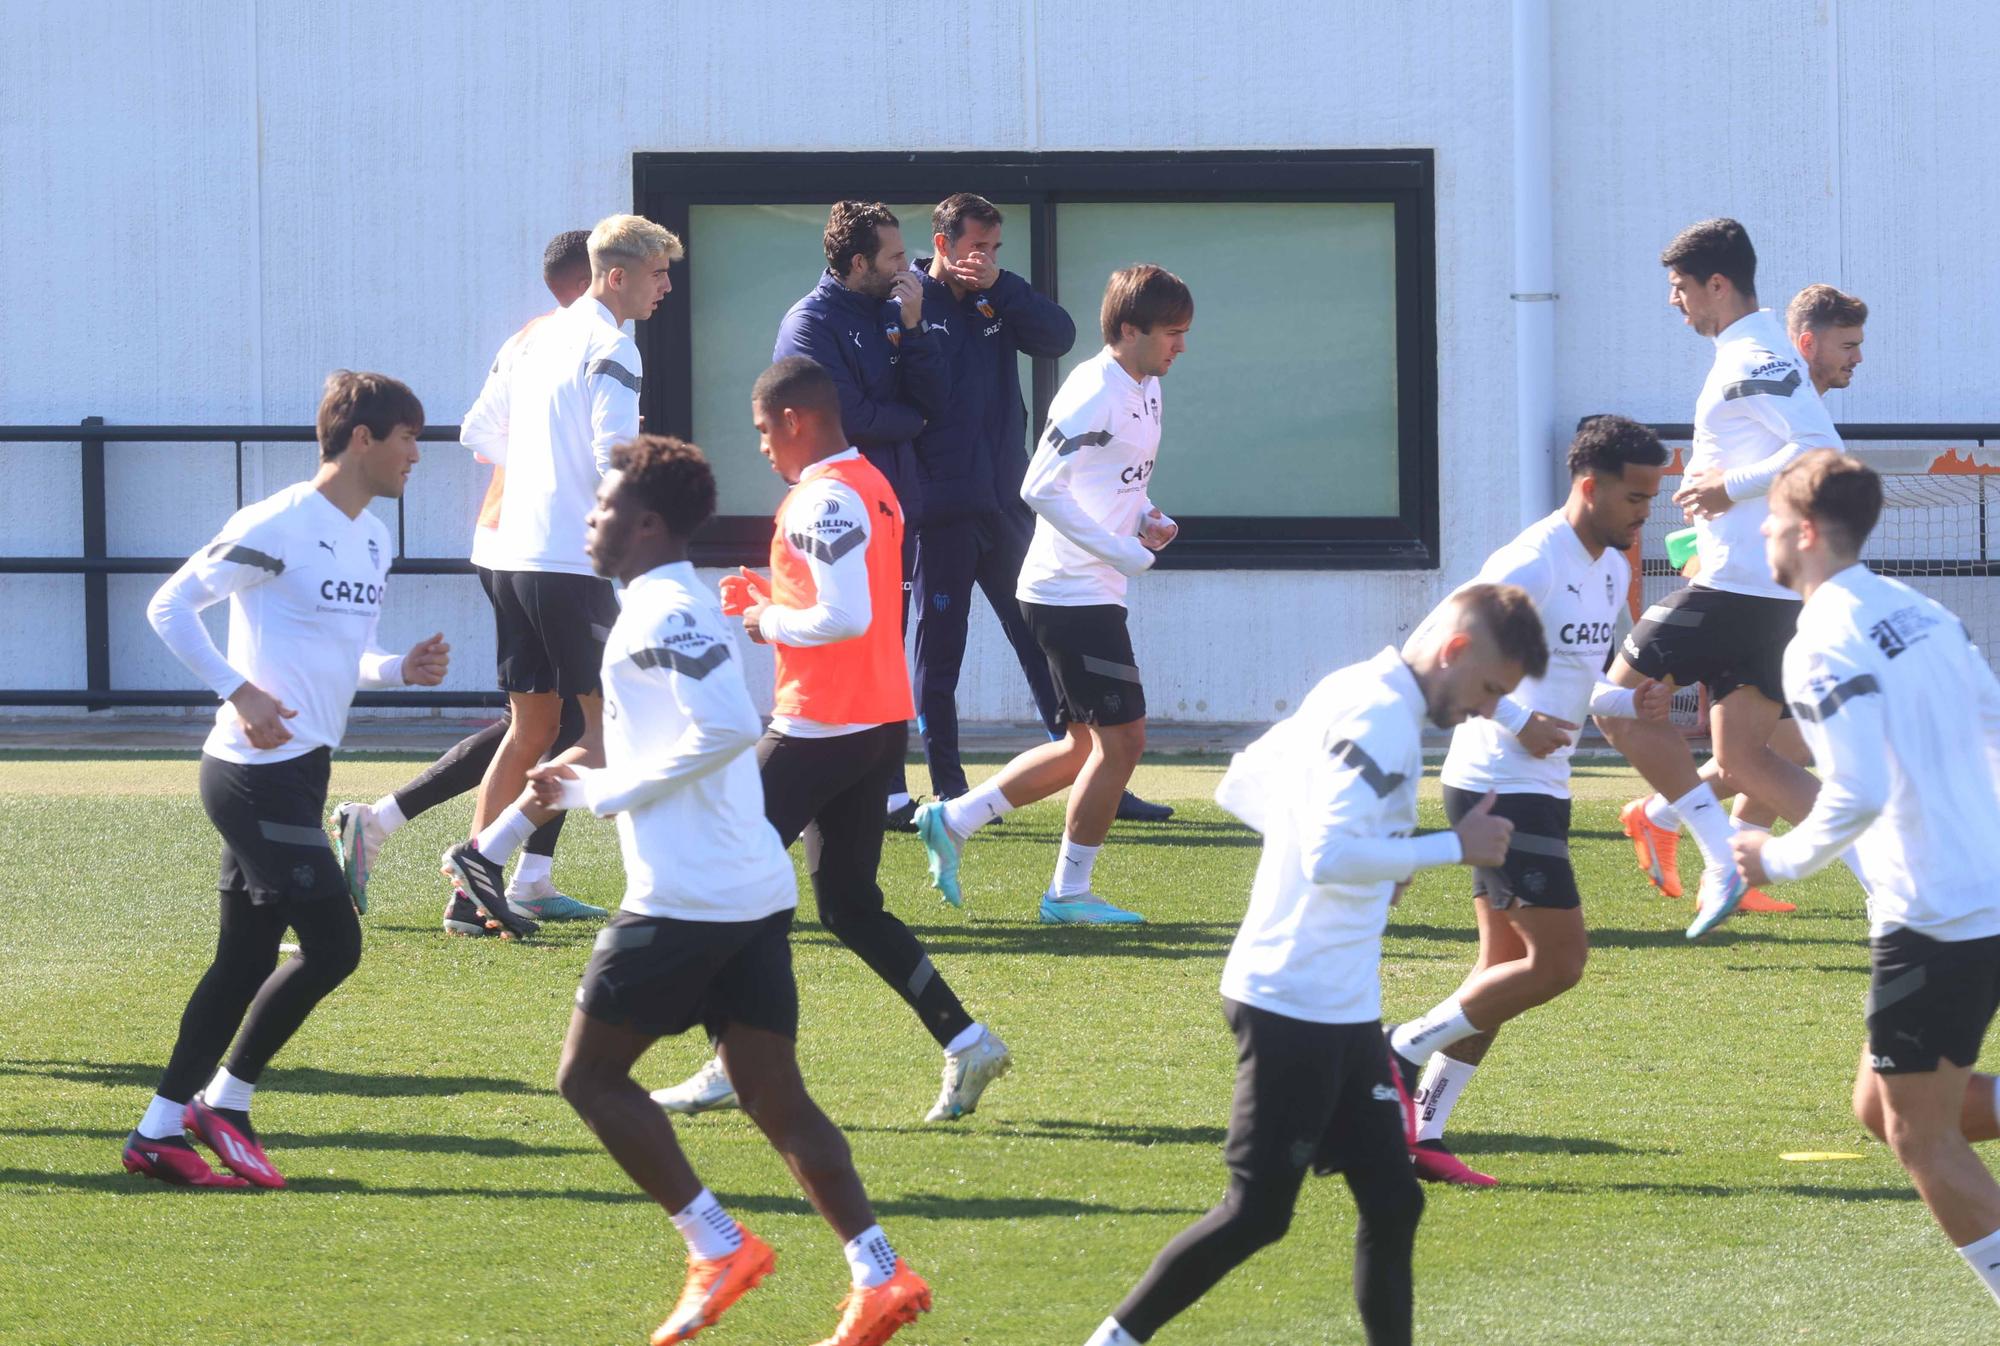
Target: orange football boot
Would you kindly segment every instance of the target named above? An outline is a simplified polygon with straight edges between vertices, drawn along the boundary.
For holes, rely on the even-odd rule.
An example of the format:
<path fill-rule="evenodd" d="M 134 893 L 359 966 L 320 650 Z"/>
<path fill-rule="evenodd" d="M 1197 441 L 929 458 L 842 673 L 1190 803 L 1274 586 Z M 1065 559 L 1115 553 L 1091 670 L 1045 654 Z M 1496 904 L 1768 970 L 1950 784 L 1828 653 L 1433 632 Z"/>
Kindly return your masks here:
<path fill-rule="evenodd" d="M 1671 830 L 1654 825 L 1644 812 L 1647 796 L 1630 802 L 1621 810 L 1620 819 L 1624 832 L 1633 843 L 1638 866 L 1664 896 L 1677 899 L 1684 895 L 1677 867 L 1678 828 Z"/>
<path fill-rule="evenodd" d="M 739 1223 L 736 1227 L 743 1241 L 737 1250 L 724 1258 L 700 1260 L 690 1257 L 683 1291 L 673 1311 L 650 1338 L 651 1346 L 664 1346 L 689 1340 L 702 1330 L 713 1325 L 724 1312 L 772 1271 L 776 1262 L 772 1248 Z"/>
<path fill-rule="evenodd" d="M 842 1304 L 842 1319 L 832 1335 L 816 1346 L 882 1346 L 902 1327 L 914 1322 L 917 1316 L 932 1307 L 932 1295 L 928 1285 L 898 1257 L 893 1276 L 882 1284 L 869 1288 L 853 1287 Z"/>
<path fill-rule="evenodd" d="M 1751 887 L 1738 904 L 1738 912 L 1788 913 L 1796 910 L 1796 904 L 1780 899 L 1772 898 Z"/>

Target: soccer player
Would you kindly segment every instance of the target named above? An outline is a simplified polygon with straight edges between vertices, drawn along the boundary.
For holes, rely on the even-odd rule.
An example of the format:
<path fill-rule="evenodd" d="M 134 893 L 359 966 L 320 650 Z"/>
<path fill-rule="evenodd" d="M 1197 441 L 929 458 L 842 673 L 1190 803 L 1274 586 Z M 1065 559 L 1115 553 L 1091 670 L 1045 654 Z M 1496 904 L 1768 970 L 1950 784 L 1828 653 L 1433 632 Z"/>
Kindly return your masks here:
<path fill-rule="evenodd" d="M 905 1000 L 945 1052 L 941 1093 L 925 1120 L 951 1120 L 974 1111 L 984 1090 L 1011 1067 L 1009 1051 L 995 1034 L 972 1019 L 914 934 L 886 908 L 877 875 L 885 827 L 883 793 L 903 764 L 911 696 L 899 618 L 903 521 L 896 498 L 880 471 L 845 441 L 837 385 L 824 368 L 806 357 L 790 357 L 768 368 L 752 390 L 752 412 L 763 454 L 792 489 L 780 506 L 771 546 L 771 580 L 746 571 L 723 581 L 723 610 L 738 617 L 750 640 L 773 646 L 776 658 L 775 715 L 757 750 L 767 816 L 786 847 L 804 835 L 807 868 L 822 923 Z M 687 1081 L 654 1095 L 668 1110 L 690 1113 L 733 1104 L 726 1061 L 711 1061 Z"/>
<path fill-rule="evenodd" d="M 381 374 L 339 371 L 329 377 L 316 419 L 321 461 L 316 475 L 239 511 L 155 593 L 146 613 L 159 638 L 224 701 L 204 745 L 199 774 L 200 801 L 223 841 L 219 878 L 220 932 L 214 959 L 186 1004 L 175 1046 L 154 1096 L 123 1149 L 124 1168 L 147 1177 L 195 1187 L 284 1187 L 248 1117 L 254 1090 L 265 1067 L 320 1001 L 356 968 L 361 950 L 360 926 L 323 824 L 331 749 L 340 741 L 356 686 L 437 685 L 447 672 L 449 646 L 436 634 L 398 656 L 381 651 L 374 641 L 394 545 L 387 528 L 366 506 L 377 497 L 400 498 L 416 461 L 424 409 L 408 387 Z M 227 597 L 230 607 L 227 656 L 216 649 L 199 613 Z M 232 1172 L 216 1173 L 185 1139 L 190 1129 Z M 299 952 L 274 968 L 286 928 L 296 930 Z"/>
<path fill-rule="evenodd" d="M 845 445 L 855 447 L 883 475 L 907 515 L 921 517 L 921 490 L 912 443 L 929 419 L 945 414 L 950 394 L 950 369 L 923 321 L 924 296 L 921 274 L 911 267 L 897 217 L 881 202 L 841 201 L 832 206 L 822 240 L 827 267 L 816 287 L 787 310 L 774 343 L 773 362 L 801 355 L 825 367 L 838 392 Z M 883 803 L 893 826 L 906 831 L 915 809 L 900 760 Z M 896 600 L 900 623 L 907 620 L 908 579 L 914 569 L 916 540 L 913 532 L 904 541 L 902 587 Z"/>
<path fill-rule="evenodd" d="M 667 1119 L 630 1075 L 632 1067 L 656 1040 L 702 1024 L 716 1039 L 749 1113 L 845 1246 L 853 1285 L 829 1346 L 877 1346 L 931 1305 L 929 1288 L 895 1253 L 872 1212 L 844 1138 L 807 1094 L 796 1062 L 797 1000 L 788 936 L 797 897 L 791 865 L 764 814 L 752 749 L 760 729 L 728 629 L 688 558 L 688 538 L 715 510 L 715 482 L 700 451 L 677 440 L 647 436 L 616 446 L 589 519 L 588 551 L 597 572 L 625 583 L 625 601 L 607 642 L 602 675 L 608 718 L 601 770 L 568 760 L 533 769 L 531 787 L 541 808 L 585 808 L 616 819 L 627 884 L 621 908 L 600 935 L 577 995 L 558 1074 L 559 1089 L 632 1180 L 668 1213 L 689 1247 L 685 1290 L 651 1341 L 657 1346 L 689 1340 L 774 1269 L 773 1250 L 729 1215 L 692 1170 Z"/>
<path fill-rule="evenodd" d="M 470 840 L 447 849 L 443 865 L 483 919 L 515 937 L 533 933 L 538 923 L 506 902 L 503 886 L 505 861 L 536 829 L 513 801 L 525 787 L 526 771 L 548 753 L 558 738 L 562 699 L 575 697 L 584 723 L 578 743 L 592 761 L 601 733 L 598 680 L 604 637 L 617 617 L 618 601 L 609 581 L 593 574 L 584 550 L 584 522 L 613 446 L 639 433 L 640 351 L 622 324 L 649 317 L 671 288 L 669 265 L 684 254 L 677 236 L 639 215 L 613 215 L 594 227 L 587 244 L 592 276 L 588 293 L 531 331 L 491 405 L 492 424 L 506 429 L 506 470 L 490 592 L 495 607 L 499 680 L 509 697 L 510 723 L 482 781 Z"/>
<path fill-rule="evenodd" d="M 1049 422 L 1020 491 L 1038 517 L 1017 590 L 1025 620 L 1048 658 L 1067 729 L 1066 738 L 1027 750 L 978 788 L 950 801 L 927 803 L 915 815 L 934 885 L 953 906 L 962 902 L 957 873 L 963 846 L 982 825 L 1073 785 L 1053 880 L 1040 901 L 1039 918 L 1049 924 L 1134 924 L 1144 917 L 1097 897 L 1091 885 L 1093 867 L 1144 746 L 1146 701 L 1127 626 L 1125 599 L 1128 578 L 1145 572 L 1179 527 L 1153 504 L 1148 493 L 1161 438 L 1161 378 L 1184 350 L 1195 306 L 1182 280 L 1157 266 L 1138 265 L 1112 274 L 1100 310 L 1104 349 L 1072 370 L 1051 406 Z"/>
<path fill-rule="evenodd" d="M 1412 1246 L 1425 1199 L 1405 1157 L 1408 1114 L 1381 1042 L 1379 963 L 1388 911 L 1419 868 L 1459 863 L 1498 867 L 1505 858 L 1513 825 L 1493 810 L 1491 794 L 1447 831 L 1415 837 L 1424 722 L 1446 729 L 1472 716 L 1490 716 L 1524 676 L 1543 675 L 1549 659 L 1540 621 L 1526 593 L 1508 586 L 1473 584 L 1453 596 L 1404 644 L 1323 678 L 1294 713 L 1237 756 L 1217 793 L 1218 802 L 1264 835 L 1248 910 L 1222 972 L 1223 1009 L 1239 1045 L 1236 1085 L 1224 1156 L 1231 1176 L 1224 1200 L 1167 1245 L 1135 1289 L 1089 1340 L 1089 1346 L 1127 1346 L 1146 1341 L 1243 1261 L 1286 1233 L 1307 1170 L 1343 1173 L 1358 1208 L 1353 1283 L 1367 1343 L 1398 1346 L 1412 1341 Z"/>
<path fill-rule="evenodd" d="M 526 338 L 543 319 L 566 308 L 590 288 L 589 231 L 575 230 L 556 235 L 544 250 L 542 276 L 558 308 L 530 320 L 500 348 L 479 397 L 462 422 L 459 440 L 483 462 L 495 465 L 476 525 L 470 558 L 490 601 L 493 593 L 492 567 L 505 480 L 507 383 Z M 338 806 L 334 814 L 339 856 L 356 909 L 366 913 L 368 881 L 381 846 L 407 822 L 436 806 L 478 788 L 511 722 L 511 708 L 497 720 L 459 742 L 402 787 L 370 804 L 349 801 Z M 540 921 L 603 917 L 604 910 L 556 891 L 551 876 L 552 858 L 564 816 L 560 814 L 530 836 L 505 895 L 509 905 Z M 494 934 L 462 892 L 453 891 L 441 921 L 446 933 L 479 936 Z M 563 752 L 582 735 L 581 711 L 573 697 L 565 697 L 551 754 Z"/>
<path fill-rule="evenodd" d="M 1782 838 L 1745 830 L 1733 839 L 1734 859 L 1751 883 L 1807 877 L 1854 847 L 1867 896 L 1873 969 L 1864 1048 L 1854 1092 L 1857 1113 L 1889 1143 L 1937 1222 L 1996 1299 L 2000 1299 L 2000 1186 L 1969 1146 L 1965 1126 L 1981 1109 L 1967 1096 L 1971 1070 L 2000 1000 L 2000 882 L 1976 839 L 2000 835 L 2000 683 L 1956 616 L 1898 580 L 1875 575 L 1857 558 L 1882 506 L 1881 479 L 1858 459 L 1822 450 L 1792 462 L 1776 480 L 1762 528 L 1771 572 L 1805 599 L 1795 638 L 1784 653 L 1784 687 L 1821 773 L 1820 791 L 1807 817 Z"/>
<path fill-rule="evenodd" d="M 1570 990 L 1581 978 L 1589 949 L 1577 880 L 1569 856 L 1570 764 L 1575 734 L 1587 714 L 1666 719 L 1672 689 L 1650 681 L 1635 692 L 1599 681 L 1617 633 L 1624 623 L 1630 575 L 1624 551 L 1636 542 L 1656 496 L 1668 454 L 1652 430 L 1622 417 L 1598 415 L 1581 426 L 1568 451 L 1571 491 L 1563 507 L 1536 523 L 1488 559 L 1474 583 L 1517 585 L 1534 601 L 1551 647 L 1547 675 L 1527 678 L 1489 717 L 1468 718 L 1457 726 L 1440 775 L 1447 818 L 1455 823 L 1494 795 L 1490 810 L 1513 823 L 1512 842 L 1500 867 L 1475 869 L 1471 878 L 1480 947 L 1474 969 L 1452 996 L 1390 1034 L 1395 1064 L 1416 1100 L 1418 1123 L 1412 1158 L 1419 1178 L 1487 1187 L 1496 1181 L 1467 1167 L 1442 1142 L 1447 1121 L 1502 1025 Z"/>
<path fill-rule="evenodd" d="M 1693 451 L 1675 501 L 1696 526 L 1701 572 L 1694 582 L 1649 608 L 1623 643 L 1610 671 L 1610 681 L 1635 690 L 1650 680 L 1708 687 L 1716 767 L 1727 788 L 1757 798 L 1792 820 L 1806 816 L 1816 787 L 1811 775 L 1767 746 L 1781 714 L 1780 663 L 1797 616 L 1798 602 L 1769 572 L 1758 536 L 1770 483 L 1786 463 L 1811 448 L 1840 446 L 1838 437 L 1798 358 L 1768 311 L 1757 307 L 1754 249 L 1742 224 L 1717 218 L 1685 228 L 1663 252 L 1672 304 L 1696 333 L 1715 341 L 1715 360 L 1695 406 Z M 1607 719 L 1602 726 L 1610 740 L 1670 805 L 1674 818 L 1692 830 L 1705 862 L 1690 938 L 1698 938 L 1736 909 L 1748 890 L 1729 858 L 1732 823 L 1712 787 L 1701 780 L 1686 741 L 1674 725 L 1659 720 Z M 1624 820 L 1636 846 L 1648 848 L 1661 828 L 1628 806 Z M 1645 865 L 1666 892 L 1664 857 L 1654 851 Z"/>

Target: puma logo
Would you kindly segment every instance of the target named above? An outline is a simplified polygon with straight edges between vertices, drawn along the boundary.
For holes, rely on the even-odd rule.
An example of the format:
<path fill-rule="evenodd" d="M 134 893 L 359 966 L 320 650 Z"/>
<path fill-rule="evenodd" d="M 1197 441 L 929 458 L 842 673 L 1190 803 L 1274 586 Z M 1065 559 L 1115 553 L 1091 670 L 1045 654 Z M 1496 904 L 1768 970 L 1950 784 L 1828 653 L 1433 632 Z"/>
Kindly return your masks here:
<path fill-rule="evenodd" d="M 337 552 L 334 544 L 328 542 L 321 539 L 316 545 L 327 550 L 329 554 L 337 557 Z"/>

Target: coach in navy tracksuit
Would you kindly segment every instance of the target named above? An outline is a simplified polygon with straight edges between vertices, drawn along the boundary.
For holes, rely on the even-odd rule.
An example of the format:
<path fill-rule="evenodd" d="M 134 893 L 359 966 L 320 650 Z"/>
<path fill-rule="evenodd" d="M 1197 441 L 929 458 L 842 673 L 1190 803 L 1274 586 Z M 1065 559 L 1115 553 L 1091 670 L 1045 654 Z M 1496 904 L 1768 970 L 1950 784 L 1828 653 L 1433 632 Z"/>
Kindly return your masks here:
<path fill-rule="evenodd" d="M 1046 658 L 1023 620 L 1015 586 L 1033 529 L 1033 514 L 1019 497 L 1026 466 L 1027 411 L 1020 386 L 1018 355 L 1057 359 L 1075 344 L 1076 324 L 1058 304 L 1036 293 L 1021 276 L 998 269 L 1002 213 L 981 196 L 962 192 L 943 201 L 932 214 L 934 257 L 924 264 L 924 326 L 950 369 L 951 403 L 916 437 L 915 452 L 921 508 L 916 514 L 917 557 L 913 585 L 918 608 L 914 688 L 921 732 L 935 791 L 946 798 L 965 792 L 955 700 L 975 585 L 984 592 L 1019 660 L 1042 721 L 1053 739 L 1063 733 Z M 1172 811 L 1127 796 L 1119 811 L 1124 818 L 1163 818 Z"/>

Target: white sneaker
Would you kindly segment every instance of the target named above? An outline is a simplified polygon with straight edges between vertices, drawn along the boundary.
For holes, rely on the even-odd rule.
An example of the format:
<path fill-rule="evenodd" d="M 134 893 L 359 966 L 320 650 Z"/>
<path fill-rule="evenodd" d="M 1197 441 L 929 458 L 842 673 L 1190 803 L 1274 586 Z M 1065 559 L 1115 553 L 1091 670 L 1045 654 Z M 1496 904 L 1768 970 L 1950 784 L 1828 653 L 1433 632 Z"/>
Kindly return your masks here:
<path fill-rule="evenodd" d="M 738 1098 L 719 1057 L 712 1057 L 694 1074 L 679 1084 L 653 1091 L 649 1097 L 667 1111 L 681 1116 L 738 1107 Z"/>
<path fill-rule="evenodd" d="M 338 859 L 344 875 L 350 897 L 357 911 L 365 914 L 368 908 L 368 882 L 376 857 L 390 833 L 379 822 L 371 805 L 358 802 L 344 802 L 336 808 L 334 815 Z"/>
<path fill-rule="evenodd" d="M 505 894 L 508 903 L 540 921 L 551 922 L 604 918 L 607 914 L 604 908 L 580 901 L 558 891 L 548 878 L 520 887 L 510 882 Z"/>
<path fill-rule="evenodd" d="M 974 1112 L 985 1089 L 1011 1069 L 1011 1054 L 1003 1042 L 987 1028 L 982 1027 L 980 1037 L 962 1052 L 946 1055 L 940 1097 L 926 1116 L 925 1121 L 953 1120 Z"/>
<path fill-rule="evenodd" d="M 1733 864 L 1710 866 L 1703 870 L 1697 897 L 1698 914 L 1685 932 L 1688 940 L 1697 940 L 1708 934 L 1735 912 L 1750 887 Z"/>

